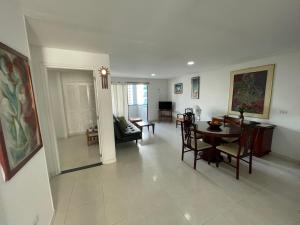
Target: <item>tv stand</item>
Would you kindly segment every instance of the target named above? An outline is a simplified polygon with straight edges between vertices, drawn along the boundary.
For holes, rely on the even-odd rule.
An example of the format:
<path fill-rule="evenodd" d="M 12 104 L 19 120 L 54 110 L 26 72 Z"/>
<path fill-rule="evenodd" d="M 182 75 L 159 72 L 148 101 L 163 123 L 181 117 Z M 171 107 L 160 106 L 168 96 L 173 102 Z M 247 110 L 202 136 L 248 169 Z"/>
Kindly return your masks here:
<path fill-rule="evenodd" d="M 163 121 L 161 120 L 165 119 L 169 121 L 172 122 L 172 109 L 159 109 L 159 121 Z"/>

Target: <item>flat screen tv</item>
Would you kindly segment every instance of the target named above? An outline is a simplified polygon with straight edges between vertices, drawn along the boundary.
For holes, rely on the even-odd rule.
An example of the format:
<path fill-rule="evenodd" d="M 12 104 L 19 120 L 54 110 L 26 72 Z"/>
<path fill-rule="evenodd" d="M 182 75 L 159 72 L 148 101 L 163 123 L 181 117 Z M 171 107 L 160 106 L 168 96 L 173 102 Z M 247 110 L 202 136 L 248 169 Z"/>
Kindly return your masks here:
<path fill-rule="evenodd" d="M 170 101 L 163 101 L 165 102 L 160 101 L 159 104 L 159 109 L 162 110 L 172 110 L 172 102 Z"/>

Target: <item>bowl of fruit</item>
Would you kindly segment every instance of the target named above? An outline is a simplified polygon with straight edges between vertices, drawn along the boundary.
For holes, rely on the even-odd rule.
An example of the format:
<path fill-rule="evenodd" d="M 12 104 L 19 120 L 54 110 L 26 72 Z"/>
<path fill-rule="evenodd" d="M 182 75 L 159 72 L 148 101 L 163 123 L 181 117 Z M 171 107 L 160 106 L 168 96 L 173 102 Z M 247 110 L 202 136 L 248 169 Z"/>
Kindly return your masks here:
<path fill-rule="evenodd" d="M 220 130 L 221 125 L 222 127 L 222 122 L 218 121 L 208 121 L 207 123 L 209 124 L 209 128 L 212 130 Z"/>

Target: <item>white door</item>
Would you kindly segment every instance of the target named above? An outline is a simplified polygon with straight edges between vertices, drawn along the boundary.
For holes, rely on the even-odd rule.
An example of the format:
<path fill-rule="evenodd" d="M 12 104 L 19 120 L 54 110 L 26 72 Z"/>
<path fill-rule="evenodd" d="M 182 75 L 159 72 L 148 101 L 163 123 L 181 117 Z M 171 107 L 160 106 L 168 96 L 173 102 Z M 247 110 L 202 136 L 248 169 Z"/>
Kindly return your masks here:
<path fill-rule="evenodd" d="M 76 82 L 66 83 L 63 84 L 65 104 L 66 106 L 66 114 L 68 131 L 68 135 L 80 134 L 85 133 L 88 128 L 97 124 L 96 117 L 96 112 L 94 91 L 94 87 L 92 83 Z"/>

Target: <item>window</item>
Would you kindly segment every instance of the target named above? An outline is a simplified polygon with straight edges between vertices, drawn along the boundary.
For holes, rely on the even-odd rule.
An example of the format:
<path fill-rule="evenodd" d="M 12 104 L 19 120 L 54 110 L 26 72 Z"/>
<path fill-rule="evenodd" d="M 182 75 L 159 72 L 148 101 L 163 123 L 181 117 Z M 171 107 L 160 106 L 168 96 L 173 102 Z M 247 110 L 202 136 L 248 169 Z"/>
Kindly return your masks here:
<path fill-rule="evenodd" d="M 147 103 L 147 85 L 143 84 L 129 84 L 128 87 L 128 105 L 146 105 Z"/>

